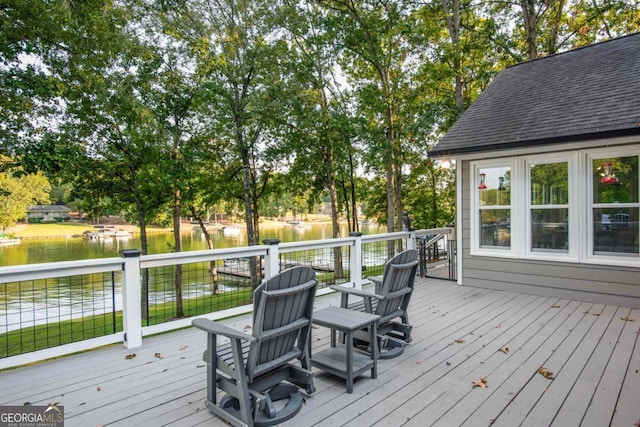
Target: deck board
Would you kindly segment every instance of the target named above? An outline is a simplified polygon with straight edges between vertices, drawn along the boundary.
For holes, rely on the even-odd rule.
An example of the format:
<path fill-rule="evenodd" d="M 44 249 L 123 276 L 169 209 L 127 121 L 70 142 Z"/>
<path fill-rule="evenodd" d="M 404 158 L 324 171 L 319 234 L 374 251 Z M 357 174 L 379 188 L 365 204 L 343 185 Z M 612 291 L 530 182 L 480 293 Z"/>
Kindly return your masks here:
<path fill-rule="evenodd" d="M 632 426 L 640 422 L 640 340 L 639 335 L 640 311 L 622 307 L 500 291 L 457 286 L 451 282 L 430 278 L 417 279 L 409 313 L 414 328 L 412 342 L 400 357 L 379 362 L 377 380 L 370 379 L 367 372 L 355 380 L 353 394 L 347 394 L 344 380 L 313 368 L 317 392 L 307 398 L 301 412 L 283 426 L 422 426 L 487 425 L 502 426 L 585 425 Z M 206 372 L 202 356 L 205 345 L 204 332 L 191 328 L 145 339 L 142 348 L 130 351 L 116 345 L 0 373 L 0 405 L 31 403 L 39 405 L 57 402 L 65 407 L 65 426 L 227 426 L 205 408 Z M 327 328 L 313 327 L 313 352 L 320 351 L 330 346 Z M 225 324 L 240 330 L 251 324 L 250 315 L 225 320 Z M 327 295 L 316 299 L 316 309 L 339 304 L 339 296 Z M 472 388 L 471 383 L 483 374 L 489 382 L 486 389 Z M 549 380 L 536 372 L 541 365 L 554 372 L 555 379 Z M 509 347 L 507 354 L 497 350 Z M 135 352 L 136 358 L 125 358 Z"/>

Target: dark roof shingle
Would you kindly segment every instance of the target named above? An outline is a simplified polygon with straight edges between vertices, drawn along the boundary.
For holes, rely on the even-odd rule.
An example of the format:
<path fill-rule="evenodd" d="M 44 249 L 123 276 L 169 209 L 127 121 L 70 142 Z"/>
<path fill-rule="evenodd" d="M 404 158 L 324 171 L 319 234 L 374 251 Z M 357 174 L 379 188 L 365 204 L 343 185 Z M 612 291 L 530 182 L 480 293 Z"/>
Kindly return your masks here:
<path fill-rule="evenodd" d="M 640 33 L 631 35 L 509 67 L 498 74 L 493 81 L 430 152 L 430 156 L 488 151 L 498 149 L 572 141 L 607 136 L 630 134 L 640 134 Z"/>

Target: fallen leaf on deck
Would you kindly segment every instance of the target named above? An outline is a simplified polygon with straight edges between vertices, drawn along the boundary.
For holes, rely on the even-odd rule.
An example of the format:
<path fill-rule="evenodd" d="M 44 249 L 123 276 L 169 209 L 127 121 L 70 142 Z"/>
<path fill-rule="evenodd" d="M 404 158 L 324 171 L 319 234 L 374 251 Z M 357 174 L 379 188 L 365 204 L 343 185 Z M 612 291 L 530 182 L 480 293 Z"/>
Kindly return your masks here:
<path fill-rule="evenodd" d="M 465 342 L 465 341 L 461 339 L 458 339 L 454 342 L 461 344 Z"/>
<path fill-rule="evenodd" d="M 487 381 L 485 377 L 483 376 L 481 376 L 479 380 L 476 381 L 472 381 L 472 388 L 474 388 L 478 387 L 483 388 L 483 389 L 487 387 Z"/>
<path fill-rule="evenodd" d="M 163 359 L 163 355 L 162 354 L 158 352 L 157 354 L 156 352 L 154 356 L 157 358 L 162 359 Z"/>
<path fill-rule="evenodd" d="M 98 392 L 102 390 L 101 387 L 98 386 L 97 389 Z"/>
<path fill-rule="evenodd" d="M 634 318 L 628 317 L 622 317 L 621 320 L 630 322 L 634 322 L 635 320 Z"/>
<path fill-rule="evenodd" d="M 195 367 L 200 368 L 204 367 L 207 365 L 198 365 Z"/>
<path fill-rule="evenodd" d="M 246 332 L 247 332 L 247 331 L 252 329 L 252 326 L 248 325 L 246 325 L 243 330 Z"/>
<path fill-rule="evenodd" d="M 129 360 L 135 358 L 136 356 L 136 354 L 134 353 L 130 354 L 127 354 L 125 357 L 125 359 Z"/>
<path fill-rule="evenodd" d="M 504 352 L 502 353 L 507 354 L 509 352 L 509 348 L 508 347 L 504 347 L 502 348 L 501 348 L 497 351 Z"/>
<path fill-rule="evenodd" d="M 179 350 L 181 351 L 189 347 L 187 346 L 189 345 L 184 345 L 180 347 Z"/>
<path fill-rule="evenodd" d="M 550 307 L 552 308 L 559 308 L 562 306 L 555 304 Z"/>
<path fill-rule="evenodd" d="M 599 316 L 602 314 L 600 313 L 593 313 L 593 316 Z"/>
<path fill-rule="evenodd" d="M 542 367 L 540 368 L 539 368 L 538 372 L 546 378 L 549 379 L 554 379 L 553 373 L 548 370 L 547 368 Z"/>
<path fill-rule="evenodd" d="M 30 406 L 31 404 L 31 402 L 27 401 L 23 403 L 23 406 Z"/>

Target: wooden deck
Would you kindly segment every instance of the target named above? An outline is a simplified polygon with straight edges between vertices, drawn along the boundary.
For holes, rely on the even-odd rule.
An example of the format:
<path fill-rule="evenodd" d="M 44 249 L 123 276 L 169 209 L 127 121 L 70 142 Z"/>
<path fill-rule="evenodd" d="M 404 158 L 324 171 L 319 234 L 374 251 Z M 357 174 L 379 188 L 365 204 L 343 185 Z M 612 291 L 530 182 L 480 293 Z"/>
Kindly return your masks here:
<path fill-rule="evenodd" d="M 425 426 L 429 425 L 512 426 L 637 426 L 640 421 L 640 311 L 634 309 L 458 286 L 451 282 L 434 279 L 418 279 L 410 311 L 415 339 L 400 358 L 380 361 L 376 381 L 365 375 L 356 380 L 353 394 L 346 394 L 344 380 L 315 370 L 316 393 L 307 398 L 300 414 L 286 424 L 292 426 Z M 66 426 L 226 426 L 204 407 L 206 381 L 204 364 L 201 357 L 205 344 L 204 333 L 190 329 L 145 339 L 144 347 L 134 352 L 115 346 L 0 373 L 0 405 L 59 403 L 64 406 Z M 313 349 L 318 350 L 329 346 L 327 329 L 314 328 Z M 339 304 L 336 295 L 317 298 L 316 308 Z M 249 316 L 228 320 L 228 324 L 242 329 L 249 325 Z M 482 375 L 487 379 L 486 388 L 471 388 Z M 553 380 L 537 372 L 542 366 L 553 373 Z"/>

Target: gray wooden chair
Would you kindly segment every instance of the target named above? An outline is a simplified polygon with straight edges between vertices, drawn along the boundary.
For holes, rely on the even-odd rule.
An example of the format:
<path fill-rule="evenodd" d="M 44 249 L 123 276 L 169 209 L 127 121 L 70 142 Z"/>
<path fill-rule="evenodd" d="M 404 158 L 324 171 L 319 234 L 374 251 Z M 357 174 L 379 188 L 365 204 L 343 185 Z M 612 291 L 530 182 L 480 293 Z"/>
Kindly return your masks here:
<path fill-rule="evenodd" d="M 342 293 L 341 300 L 341 307 L 363 310 L 380 316 L 377 331 L 379 351 L 379 358 L 386 359 L 399 356 L 404 350 L 405 343 L 411 342 L 412 325 L 409 324 L 408 313 L 408 307 L 413 289 L 418 263 L 418 252 L 414 250 L 406 250 L 396 255 L 386 262 L 382 276 L 370 278 L 375 286 L 374 292 L 349 288 L 341 286 L 332 286 L 331 288 Z M 356 335 L 357 340 L 369 347 L 370 345 L 367 334 L 363 331 Z M 349 304 L 349 295 L 362 298 L 361 303 Z"/>
<path fill-rule="evenodd" d="M 310 344 L 311 323 L 317 280 L 314 271 L 307 267 L 295 267 L 284 271 L 259 285 L 254 292 L 253 326 L 251 335 L 225 326 L 207 319 L 195 319 L 191 324 L 207 332 L 207 349 L 204 354 L 204 359 L 207 363 L 207 397 L 206 406 L 215 414 L 236 426 L 268 426 L 278 424 L 295 416 L 301 408 L 303 399 L 297 387 L 304 388 L 309 395 L 315 391 L 311 369 Z M 218 347 L 218 335 L 229 338 L 229 344 Z M 226 394 L 218 401 L 218 389 Z M 278 404 L 278 410 L 274 402 L 287 400 Z"/>

